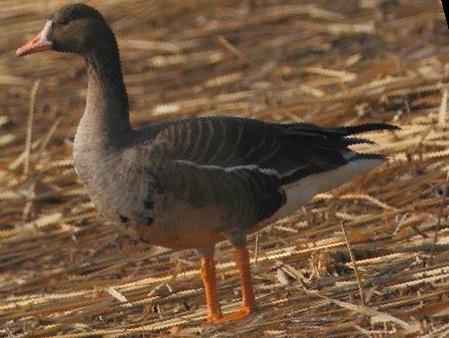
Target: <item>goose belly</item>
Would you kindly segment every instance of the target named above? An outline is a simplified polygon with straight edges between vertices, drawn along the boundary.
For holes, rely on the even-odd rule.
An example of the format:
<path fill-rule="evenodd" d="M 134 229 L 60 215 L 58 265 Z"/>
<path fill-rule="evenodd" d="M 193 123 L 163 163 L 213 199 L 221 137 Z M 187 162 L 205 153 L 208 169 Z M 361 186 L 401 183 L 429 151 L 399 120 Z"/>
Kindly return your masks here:
<path fill-rule="evenodd" d="M 131 169 L 123 165 L 124 161 L 110 161 L 103 159 L 95 167 L 91 166 L 87 167 L 77 161 L 75 166 L 78 175 L 85 187 L 90 198 L 99 212 L 109 220 L 118 225 L 132 236 L 136 237 L 150 244 L 176 249 L 185 249 L 209 246 L 223 239 L 218 230 L 224 226 L 222 209 L 214 207 L 195 207 L 183 200 L 169 194 L 159 194 L 154 192 L 149 188 L 151 184 L 149 175 L 140 175 L 135 168 Z"/>
<path fill-rule="evenodd" d="M 222 209 L 215 207 L 209 207 L 193 208 L 191 204 L 179 200 L 175 201 L 159 200 L 156 196 L 155 201 L 155 207 L 153 213 L 154 217 L 154 221 L 150 226 L 137 222 L 133 224 L 139 238 L 148 243 L 155 245 L 176 249 L 183 249 L 207 247 L 223 239 L 220 230 L 226 226 L 222 216 Z"/>

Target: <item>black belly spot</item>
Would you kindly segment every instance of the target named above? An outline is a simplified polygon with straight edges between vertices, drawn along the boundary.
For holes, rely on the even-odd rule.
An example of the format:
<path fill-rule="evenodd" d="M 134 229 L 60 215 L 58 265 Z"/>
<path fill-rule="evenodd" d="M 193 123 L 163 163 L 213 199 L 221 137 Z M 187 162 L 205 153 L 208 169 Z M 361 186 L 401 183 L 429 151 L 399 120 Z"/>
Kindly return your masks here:
<path fill-rule="evenodd" d="M 148 217 L 146 221 L 146 225 L 148 226 L 152 225 L 152 224 L 154 221 L 155 220 L 151 217 Z"/>
<path fill-rule="evenodd" d="M 144 201 L 144 207 L 147 209 L 153 209 L 154 207 L 154 202 L 152 200 L 148 199 L 147 199 L 145 200 Z"/>
<path fill-rule="evenodd" d="M 129 219 L 128 218 L 128 217 L 121 215 L 119 215 L 121 222 L 125 224 L 126 223 L 127 223 Z"/>

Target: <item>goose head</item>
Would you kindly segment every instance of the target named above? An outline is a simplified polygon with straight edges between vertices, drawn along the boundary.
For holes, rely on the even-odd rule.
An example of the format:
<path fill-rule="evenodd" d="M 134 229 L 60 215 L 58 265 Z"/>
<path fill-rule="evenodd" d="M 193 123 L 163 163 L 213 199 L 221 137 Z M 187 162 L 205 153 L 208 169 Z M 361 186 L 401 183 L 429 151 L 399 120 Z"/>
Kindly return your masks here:
<path fill-rule="evenodd" d="M 79 3 L 66 6 L 57 11 L 50 16 L 44 26 L 41 32 L 28 42 L 17 50 L 16 55 L 23 56 L 49 50 L 78 54 L 86 57 L 92 52 L 100 49 L 114 43 L 114 38 L 111 30 L 102 15 L 93 7 Z"/>

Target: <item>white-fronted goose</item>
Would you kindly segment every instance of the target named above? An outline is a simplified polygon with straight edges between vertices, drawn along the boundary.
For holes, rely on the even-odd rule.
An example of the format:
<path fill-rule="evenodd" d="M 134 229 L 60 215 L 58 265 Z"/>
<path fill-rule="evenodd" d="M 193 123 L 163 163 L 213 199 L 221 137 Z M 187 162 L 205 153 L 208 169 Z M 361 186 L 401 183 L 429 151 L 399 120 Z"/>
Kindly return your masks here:
<path fill-rule="evenodd" d="M 80 54 L 87 62 L 88 86 L 86 107 L 77 130 L 74 145 L 74 159 L 75 167 L 91 198 L 101 212 L 111 220 L 134 228 L 142 240 L 152 244 L 178 249 L 196 248 L 201 256 L 201 271 L 207 302 L 209 323 L 243 318 L 255 310 L 255 299 L 250 275 L 248 253 L 246 247 L 246 234 L 262 226 L 289 215 L 300 206 L 308 202 L 315 194 L 326 191 L 347 182 L 381 164 L 386 159 L 381 155 L 356 153 L 349 148 L 350 144 L 370 142 L 364 139 L 346 137 L 356 134 L 371 131 L 389 130 L 397 128 L 387 124 L 367 124 L 349 127 L 326 128 L 304 123 L 279 124 L 250 119 L 218 116 L 186 119 L 154 125 L 138 130 L 132 128 L 129 121 L 127 92 L 123 81 L 117 44 L 113 33 L 101 14 L 92 7 L 82 4 L 75 4 L 63 8 L 50 16 L 42 31 L 32 40 L 16 51 L 19 56 L 50 50 Z M 215 266 L 213 258 L 214 244 L 227 238 L 236 248 L 235 260 L 240 272 L 242 292 L 242 306 L 240 311 L 226 316 L 222 315 L 216 292 Z"/>

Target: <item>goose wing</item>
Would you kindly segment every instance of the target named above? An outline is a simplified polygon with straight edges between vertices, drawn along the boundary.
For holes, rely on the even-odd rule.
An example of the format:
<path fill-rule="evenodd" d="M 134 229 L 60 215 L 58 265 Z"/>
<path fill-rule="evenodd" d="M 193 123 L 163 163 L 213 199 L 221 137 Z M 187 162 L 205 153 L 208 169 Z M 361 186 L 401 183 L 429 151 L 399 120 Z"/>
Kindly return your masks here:
<path fill-rule="evenodd" d="M 382 155 L 366 155 L 353 152 L 348 146 L 357 143 L 372 143 L 368 140 L 361 138 L 347 137 L 360 133 L 372 131 L 397 129 L 390 124 L 366 124 L 348 127 L 326 128 L 304 123 L 283 124 L 269 123 L 260 120 L 226 117 L 206 117 L 181 120 L 170 124 L 160 130 L 155 139 L 155 143 L 164 144 L 163 156 L 178 160 L 183 160 L 199 165 L 212 165 L 224 168 L 253 165 L 259 168 L 272 169 L 276 171 L 284 184 L 291 183 L 306 176 L 337 168 L 346 164 L 351 160 L 373 157 L 383 159 Z"/>

